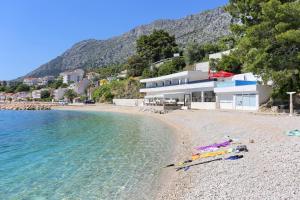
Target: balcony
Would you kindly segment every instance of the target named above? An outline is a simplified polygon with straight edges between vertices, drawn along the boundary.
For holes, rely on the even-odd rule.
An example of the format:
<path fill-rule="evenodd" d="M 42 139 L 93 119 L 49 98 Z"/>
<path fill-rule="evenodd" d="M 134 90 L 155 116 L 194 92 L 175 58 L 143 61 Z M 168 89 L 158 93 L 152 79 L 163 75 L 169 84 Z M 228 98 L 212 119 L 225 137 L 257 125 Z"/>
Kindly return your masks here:
<path fill-rule="evenodd" d="M 187 83 L 179 84 L 174 84 L 159 86 L 155 86 L 142 88 L 141 87 L 140 92 L 144 93 L 151 92 L 175 92 L 173 91 L 179 92 L 189 90 L 195 90 L 203 88 L 203 89 L 208 88 L 212 90 L 215 87 L 216 83 L 214 80 L 203 80 L 199 81 L 191 81 Z"/>
<path fill-rule="evenodd" d="M 183 83 L 179 84 L 179 82 L 170 84 L 166 84 L 160 85 L 150 86 L 142 87 L 142 89 L 160 88 L 165 87 L 174 86 L 181 85 L 194 84 L 198 83 L 213 82 L 217 80 L 218 79 L 205 79 L 205 80 L 189 81 L 187 83 Z"/>

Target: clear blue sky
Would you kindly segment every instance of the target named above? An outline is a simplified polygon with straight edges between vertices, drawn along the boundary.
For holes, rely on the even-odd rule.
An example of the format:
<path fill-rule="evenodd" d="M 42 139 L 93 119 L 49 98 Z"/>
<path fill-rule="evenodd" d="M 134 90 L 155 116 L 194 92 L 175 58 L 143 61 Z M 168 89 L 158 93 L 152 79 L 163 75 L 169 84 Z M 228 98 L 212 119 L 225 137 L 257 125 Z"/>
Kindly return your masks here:
<path fill-rule="evenodd" d="M 121 34 L 133 28 L 138 25 L 149 23 L 157 19 L 174 19 L 183 17 L 190 14 L 194 14 L 204 10 L 215 8 L 226 4 L 229 0 L 25 0 L 0 0 L 0 80 L 9 80 L 23 75 L 61 54 L 75 43 L 85 39 L 104 39 Z"/>

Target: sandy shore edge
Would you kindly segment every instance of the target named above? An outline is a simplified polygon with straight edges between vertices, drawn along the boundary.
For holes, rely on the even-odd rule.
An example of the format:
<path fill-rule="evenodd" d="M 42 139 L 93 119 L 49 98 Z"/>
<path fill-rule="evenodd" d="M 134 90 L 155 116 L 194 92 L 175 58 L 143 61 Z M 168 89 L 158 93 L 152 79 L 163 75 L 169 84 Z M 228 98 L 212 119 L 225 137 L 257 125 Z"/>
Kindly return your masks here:
<path fill-rule="evenodd" d="M 105 112 L 121 113 L 125 114 L 134 115 L 139 115 L 153 118 L 160 121 L 160 122 L 165 124 L 169 127 L 172 132 L 175 142 L 172 147 L 173 151 L 170 162 L 174 161 L 178 162 L 186 157 L 186 155 L 191 154 L 190 150 L 188 148 L 191 144 L 189 135 L 191 134 L 189 130 L 187 130 L 185 126 L 171 122 L 170 120 L 163 115 L 152 113 L 139 111 L 138 107 L 132 107 L 116 106 L 109 104 L 98 104 L 96 105 L 79 105 L 57 106 L 53 107 L 52 110 L 82 111 Z M 176 184 L 180 180 L 180 176 L 173 170 L 166 169 L 162 169 L 162 172 L 160 173 L 158 189 L 156 199 L 168 199 L 169 194 L 171 193 L 176 196 L 176 190 L 175 192 Z"/>
<path fill-rule="evenodd" d="M 76 106 L 56 107 L 57 110 L 99 111 L 104 112 L 114 112 L 147 116 L 155 118 L 172 128 L 176 140 L 174 143 L 174 158 L 169 162 L 175 162 L 190 159 L 191 154 L 196 152 L 194 146 L 206 145 L 222 141 L 228 136 L 238 139 L 242 144 L 247 145 L 249 152 L 243 152 L 244 158 L 236 161 L 221 160 L 207 164 L 199 165 L 192 167 L 187 171 L 181 171 L 177 172 L 172 168 L 166 168 L 162 170 L 159 188 L 156 199 L 170 200 L 183 199 L 203 199 L 207 200 L 216 199 L 282 199 L 300 199 L 299 182 L 300 184 L 300 137 L 290 137 L 285 133 L 289 130 L 300 129 L 300 117 L 290 117 L 287 115 L 265 115 L 260 113 L 256 113 L 212 110 L 188 110 L 184 111 L 180 110 L 173 111 L 167 114 L 157 114 L 139 111 L 139 109 L 134 107 L 123 107 L 111 105 L 90 105 L 86 106 Z M 207 158 L 194 163 L 206 161 L 215 158 Z M 225 158 L 233 154 L 228 154 L 220 157 Z"/>

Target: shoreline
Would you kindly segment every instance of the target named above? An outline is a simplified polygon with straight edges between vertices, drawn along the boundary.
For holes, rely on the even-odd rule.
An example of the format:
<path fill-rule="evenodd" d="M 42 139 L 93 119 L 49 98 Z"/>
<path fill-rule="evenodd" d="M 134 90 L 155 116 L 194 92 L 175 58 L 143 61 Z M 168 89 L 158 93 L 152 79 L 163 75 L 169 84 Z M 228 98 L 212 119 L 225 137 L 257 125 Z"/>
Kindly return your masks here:
<path fill-rule="evenodd" d="M 71 110 L 113 112 L 147 116 L 156 118 L 172 128 L 176 139 L 174 146 L 174 159 L 169 163 L 190 159 L 191 154 L 196 152 L 194 148 L 195 146 L 212 144 L 224 140 L 226 135 L 236 139 L 240 142 L 248 147 L 249 152 L 243 154 L 245 158 L 234 161 L 227 161 L 223 160 L 193 167 L 186 172 L 182 171 L 176 172 L 174 168 L 166 168 L 162 170 L 162 175 L 160 181 L 159 191 L 156 199 L 250 199 L 300 199 L 300 192 L 298 188 L 300 181 L 300 163 L 299 159 L 300 153 L 300 137 L 291 137 L 286 135 L 286 131 L 296 129 L 300 129 L 300 117 L 289 117 L 286 115 L 266 115 L 258 113 L 221 111 L 213 110 L 203 110 L 173 111 L 167 114 L 158 114 L 142 112 L 136 107 L 124 107 L 104 104 L 106 105 L 72 106 L 54 107 L 54 110 Z M 204 162 L 215 158 L 208 158 L 203 160 Z M 227 157 L 228 155 L 220 157 Z"/>
<path fill-rule="evenodd" d="M 79 105 L 57 106 L 53 107 L 52 110 L 58 110 L 77 111 L 100 112 L 106 112 L 119 113 L 133 115 L 137 115 L 149 117 L 153 118 L 163 123 L 169 127 L 172 133 L 174 138 L 175 144 L 173 144 L 173 151 L 170 162 L 179 162 L 184 159 L 186 155 L 191 154 L 187 147 L 190 145 L 190 141 L 183 137 L 182 131 L 184 127 L 170 122 L 170 121 L 158 114 L 146 112 L 142 112 L 136 107 L 132 107 L 116 106 L 108 104 L 99 104 L 97 105 Z M 168 170 L 163 168 L 159 175 L 158 180 L 159 185 L 155 188 L 158 188 L 157 194 L 155 199 L 169 199 L 165 197 L 167 197 L 172 190 L 173 192 L 175 185 L 178 181 L 179 177 L 175 170 Z M 189 134 L 187 130 L 184 132 Z"/>

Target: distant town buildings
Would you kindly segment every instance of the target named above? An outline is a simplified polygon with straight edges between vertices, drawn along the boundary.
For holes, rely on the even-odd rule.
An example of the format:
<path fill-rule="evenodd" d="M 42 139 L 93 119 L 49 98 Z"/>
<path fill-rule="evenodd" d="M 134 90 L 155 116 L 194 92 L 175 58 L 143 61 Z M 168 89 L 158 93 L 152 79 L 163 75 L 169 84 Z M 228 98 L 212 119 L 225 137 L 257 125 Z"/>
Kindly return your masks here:
<path fill-rule="evenodd" d="M 18 101 L 23 100 L 23 101 L 27 100 L 31 98 L 31 92 L 19 92 L 17 93 L 16 93 L 13 95 L 13 99 Z"/>
<path fill-rule="evenodd" d="M 27 78 L 24 78 L 23 83 L 24 84 L 30 86 L 37 86 L 37 85 L 41 86 L 45 86 L 51 81 L 55 80 L 55 77 L 53 76 L 44 76 L 46 77 L 36 78 L 31 77 Z"/>
<path fill-rule="evenodd" d="M 41 86 L 45 86 L 49 84 L 49 82 L 56 80 L 55 79 L 55 77 L 53 76 L 44 76 L 46 77 L 39 78 L 38 81 L 38 85 Z"/>
<path fill-rule="evenodd" d="M 100 75 L 100 74 L 94 72 L 90 72 L 86 74 L 86 78 L 89 80 L 94 82 L 95 81 L 99 79 Z"/>
<path fill-rule="evenodd" d="M 30 77 L 28 78 L 24 78 L 23 83 L 24 84 L 30 86 L 34 86 L 38 84 L 38 78 L 34 78 Z"/>
<path fill-rule="evenodd" d="M 66 92 L 68 89 L 69 88 L 59 88 L 53 91 L 53 98 L 56 102 L 57 101 L 64 99 L 64 96 Z"/>
<path fill-rule="evenodd" d="M 4 102 L 6 99 L 6 93 L 2 92 L 0 92 L 0 102 Z"/>
<path fill-rule="evenodd" d="M 80 69 L 75 69 L 77 70 L 66 72 L 60 73 L 60 75 L 63 79 L 63 83 L 68 84 L 72 83 L 72 82 L 76 83 L 82 80 L 84 76 L 84 70 Z"/>
<path fill-rule="evenodd" d="M 75 90 L 73 91 L 79 95 L 82 95 L 86 93 L 86 89 L 87 89 L 90 83 L 90 80 L 86 79 L 84 79 L 82 80 L 77 83 L 72 84 L 69 88 Z"/>

